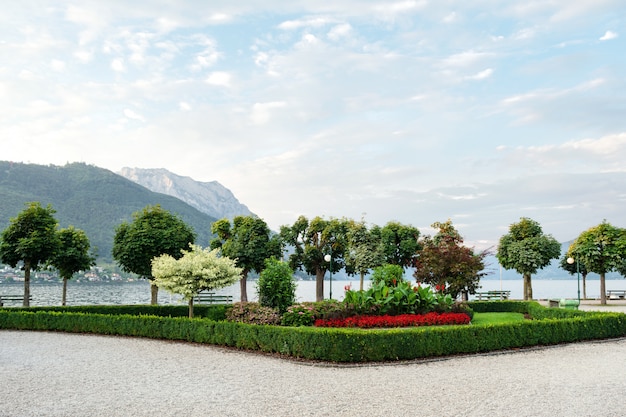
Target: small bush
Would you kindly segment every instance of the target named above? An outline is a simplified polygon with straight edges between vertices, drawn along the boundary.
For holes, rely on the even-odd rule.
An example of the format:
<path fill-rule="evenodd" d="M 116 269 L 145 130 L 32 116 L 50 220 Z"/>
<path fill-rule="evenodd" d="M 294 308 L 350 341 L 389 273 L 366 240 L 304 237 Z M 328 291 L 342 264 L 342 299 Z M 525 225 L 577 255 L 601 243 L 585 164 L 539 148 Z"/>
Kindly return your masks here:
<path fill-rule="evenodd" d="M 278 325 L 281 321 L 281 317 L 276 309 L 269 307 L 262 306 L 258 303 L 252 302 L 238 302 L 240 303 L 235 303 L 226 311 L 226 320 L 236 322 L 252 324 L 267 325 Z"/>
<path fill-rule="evenodd" d="M 466 303 L 468 302 L 455 302 L 452 306 L 450 310 L 450 312 L 457 313 L 462 313 L 466 314 L 471 318 L 469 319 L 473 319 L 474 315 L 474 310 Z"/>
<path fill-rule="evenodd" d="M 372 273 L 372 280 L 374 284 L 382 282 L 388 287 L 396 287 L 399 283 L 404 282 L 404 271 L 402 267 L 398 265 L 386 264 L 375 268 Z"/>
<path fill-rule="evenodd" d="M 280 261 L 274 258 L 270 258 L 265 261 L 265 268 L 260 274 L 257 284 L 257 288 L 259 303 L 263 306 L 277 309 L 282 314 L 295 302 L 295 296 L 296 284 L 293 278 L 293 271 L 286 262 Z"/>
<path fill-rule="evenodd" d="M 335 319 L 349 317 L 358 313 L 348 305 L 337 300 L 325 300 L 318 302 L 304 302 L 290 306 L 282 316 L 282 320 L 281 324 L 285 326 L 312 326 L 316 319 Z"/>
<path fill-rule="evenodd" d="M 312 326 L 314 322 L 313 309 L 312 303 L 303 303 L 288 307 L 286 312 L 282 316 L 281 325 L 286 326 Z"/>

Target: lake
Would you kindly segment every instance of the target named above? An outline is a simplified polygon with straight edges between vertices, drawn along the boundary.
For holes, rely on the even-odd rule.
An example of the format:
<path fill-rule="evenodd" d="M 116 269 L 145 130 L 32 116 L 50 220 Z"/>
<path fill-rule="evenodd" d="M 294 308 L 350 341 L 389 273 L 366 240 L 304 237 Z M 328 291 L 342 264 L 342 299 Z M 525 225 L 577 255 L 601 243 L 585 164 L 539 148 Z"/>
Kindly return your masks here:
<path fill-rule="evenodd" d="M 148 281 L 141 280 L 134 282 L 100 283 L 76 282 L 69 281 L 68 285 L 67 300 L 67 305 L 114 304 L 148 304 L 150 300 L 150 287 Z M 569 280 L 532 280 L 534 299 L 567 298 L 577 298 L 577 279 Z M 54 305 L 61 305 L 62 283 L 32 283 L 31 285 L 31 294 L 33 298 L 31 305 L 35 306 Z M 481 280 L 481 291 L 498 290 L 510 290 L 512 299 L 521 299 L 523 292 L 523 280 L 502 280 Z M 298 301 L 315 301 L 315 281 L 297 281 L 296 297 Z M 358 289 L 359 279 L 351 281 L 333 281 L 333 298 L 343 300 L 344 287 L 351 284 L 353 289 Z M 0 283 L 0 294 L 23 294 L 23 282 Z M 158 300 L 160 304 L 182 304 L 187 303 L 179 297 L 160 289 Z M 587 280 L 587 297 L 592 298 L 599 298 L 599 280 Z M 239 283 L 218 291 L 219 294 L 232 295 L 235 301 L 239 300 Z M 626 280 L 622 279 L 606 280 L 607 289 L 626 289 Z M 256 281 L 248 281 L 248 299 L 252 301 L 256 300 Z M 329 281 L 325 280 L 325 297 L 329 298 Z M 370 281 L 365 281 L 365 288 L 369 287 Z M 8 302 L 4 305 L 16 305 Z M 581 282 L 581 297 L 582 295 L 582 280 Z"/>

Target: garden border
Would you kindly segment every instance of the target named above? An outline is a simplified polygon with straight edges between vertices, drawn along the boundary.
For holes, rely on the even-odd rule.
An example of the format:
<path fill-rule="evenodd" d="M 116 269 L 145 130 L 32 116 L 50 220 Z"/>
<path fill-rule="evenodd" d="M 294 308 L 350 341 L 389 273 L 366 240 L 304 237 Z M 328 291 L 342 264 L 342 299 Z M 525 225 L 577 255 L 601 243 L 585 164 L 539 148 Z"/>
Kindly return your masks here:
<path fill-rule="evenodd" d="M 535 302 L 502 301 L 498 302 L 470 303 L 475 312 L 518 312 L 531 315 L 534 319 L 510 324 L 425 327 L 394 329 L 374 329 L 295 327 L 244 324 L 218 320 L 223 311 L 208 306 L 199 318 L 174 317 L 184 311 L 173 306 L 100 306 L 9 308 L 0 308 L 0 329 L 54 331 L 138 337 L 195 342 L 285 355 L 295 358 L 332 362 L 370 362 L 401 361 L 462 354 L 482 353 L 517 348 L 565 343 L 598 339 L 626 337 L 626 313 L 586 312 L 546 308 Z M 130 310 L 134 314 L 122 314 Z"/>

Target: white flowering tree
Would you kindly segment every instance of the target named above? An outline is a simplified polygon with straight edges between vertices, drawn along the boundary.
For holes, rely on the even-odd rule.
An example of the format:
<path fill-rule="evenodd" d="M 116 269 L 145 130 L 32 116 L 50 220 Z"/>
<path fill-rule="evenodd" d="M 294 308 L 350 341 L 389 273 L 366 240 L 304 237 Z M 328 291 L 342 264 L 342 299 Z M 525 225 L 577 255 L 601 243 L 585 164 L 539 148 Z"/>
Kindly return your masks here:
<path fill-rule="evenodd" d="M 179 294 L 188 301 L 189 309 L 189 317 L 193 319 L 193 299 L 201 291 L 218 289 L 231 285 L 241 279 L 242 269 L 237 267 L 232 259 L 220 256 L 219 250 L 204 249 L 197 245 L 190 245 L 190 251 L 182 250 L 183 256 L 178 259 L 166 254 L 154 258 L 152 262 L 152 271 L 153 281 L 157 286 L 175 294 Z"/>

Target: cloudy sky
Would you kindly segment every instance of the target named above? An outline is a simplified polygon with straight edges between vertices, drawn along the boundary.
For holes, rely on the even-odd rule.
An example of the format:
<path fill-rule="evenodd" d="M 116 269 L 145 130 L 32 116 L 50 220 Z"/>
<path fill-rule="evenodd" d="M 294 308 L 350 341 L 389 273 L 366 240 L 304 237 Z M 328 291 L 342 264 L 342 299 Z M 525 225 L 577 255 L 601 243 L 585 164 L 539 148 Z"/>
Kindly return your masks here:
<path fill-rule="evenodd" d="M 162 168 L 199 181 L 219 181 L 273 228 L 292 223 L 298 215 L 354 218 L 381 225 L 391 220 L 413 225 L 430 234 L 429 224 L 450 218 L 470 244 L 482 249 L 494 245 L 521 216 L 539 221 L 545 232 L 564 242 L 604 220 L 626 228 L 626 4 L 621 0 L 526 0 L 286 1 L 84 0 L 80 1 L 26 0 L 3 4 L 0 22 L 0 159 L 43 164 L 82 162 L 116 171 L 123 167 Z"/>

